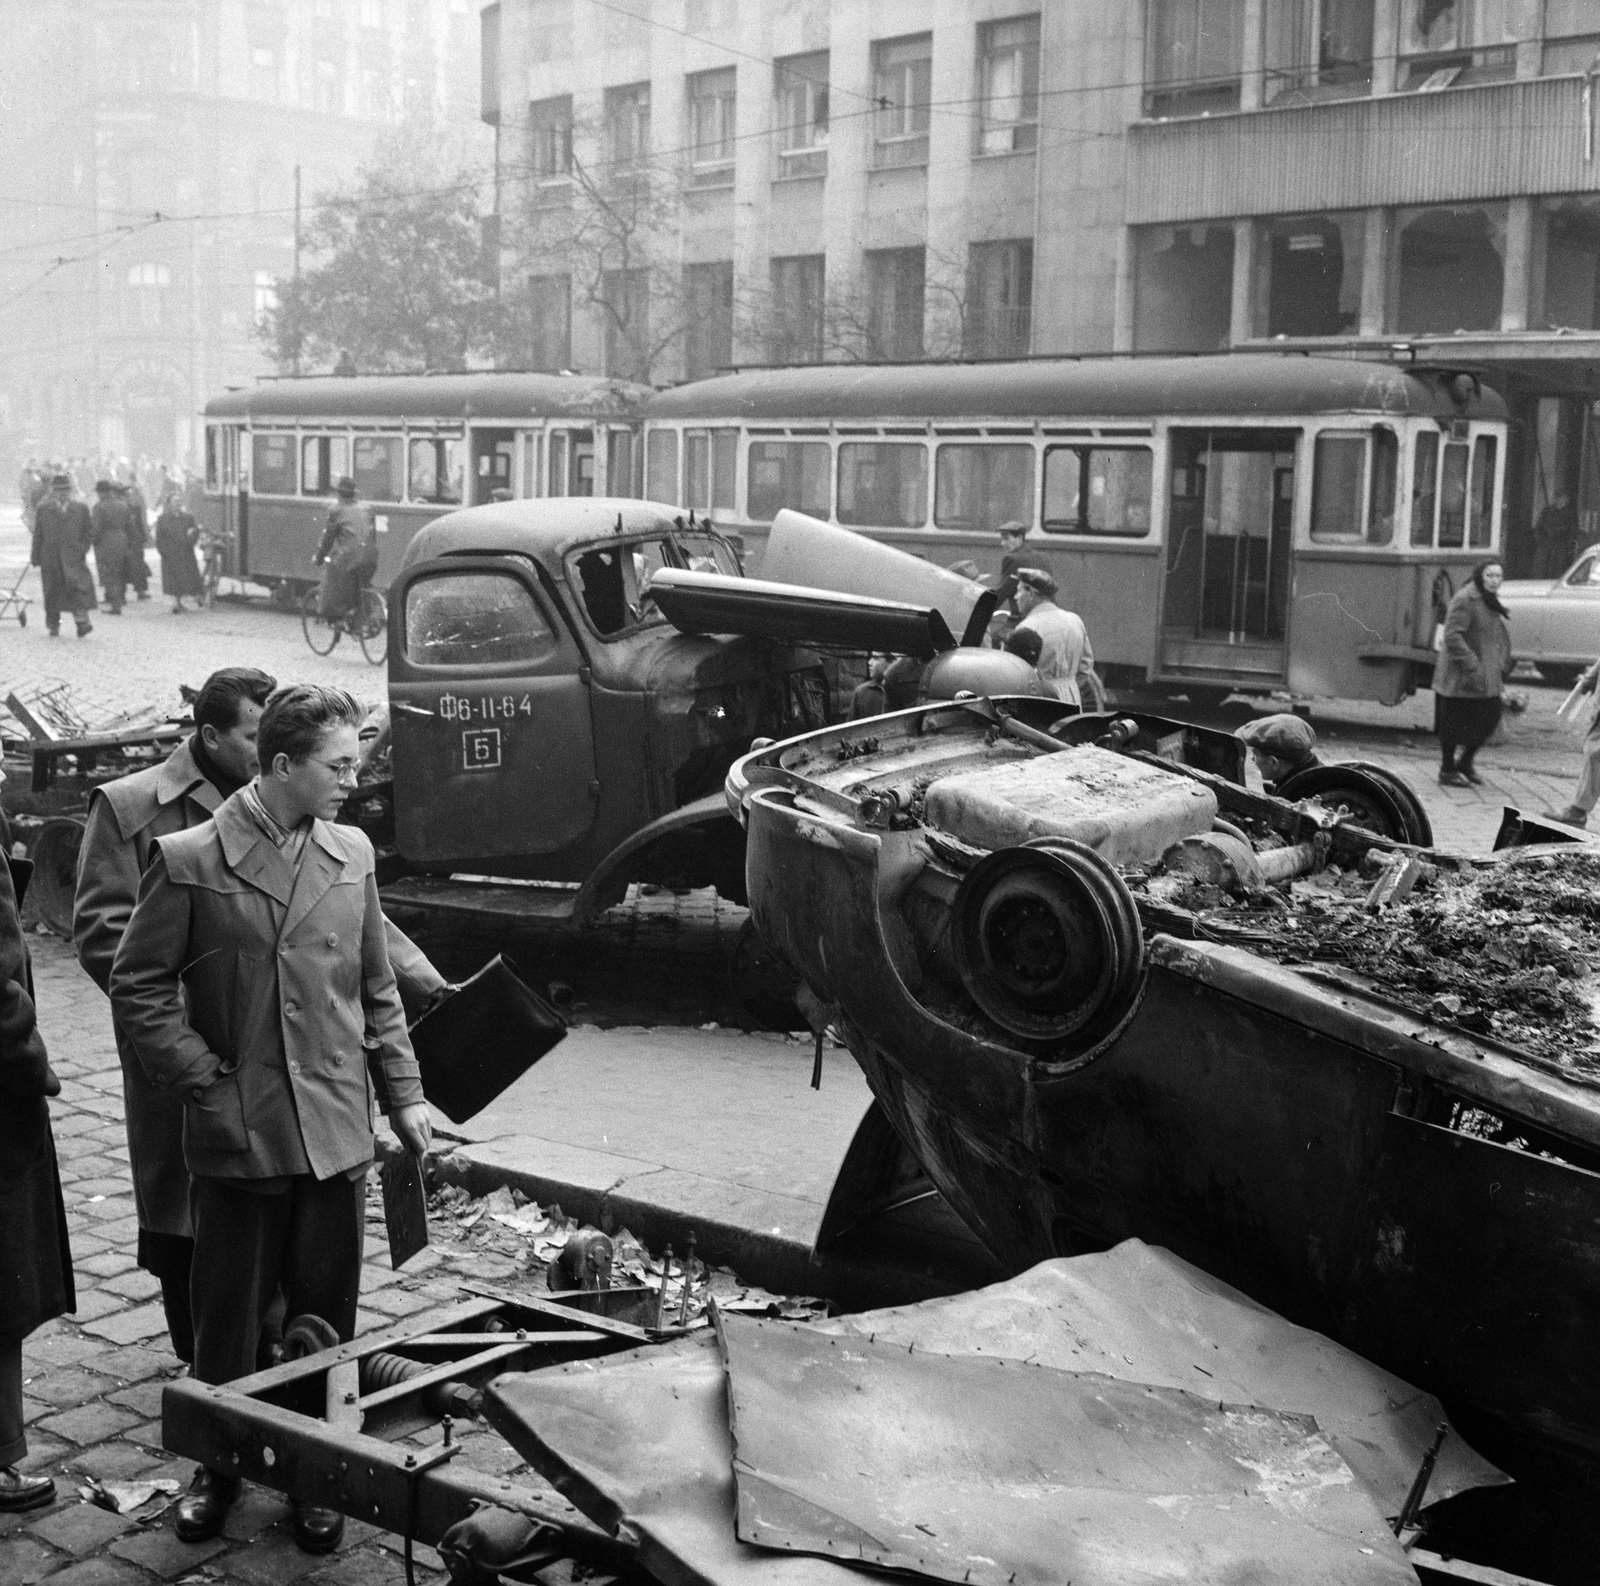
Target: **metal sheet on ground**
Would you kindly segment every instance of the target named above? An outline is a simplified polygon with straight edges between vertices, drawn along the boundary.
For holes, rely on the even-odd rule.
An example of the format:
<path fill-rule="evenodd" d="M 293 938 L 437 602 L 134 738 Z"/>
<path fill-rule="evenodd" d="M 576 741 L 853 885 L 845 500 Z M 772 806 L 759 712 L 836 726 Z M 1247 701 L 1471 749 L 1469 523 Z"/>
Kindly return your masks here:
<path fill-rule="evenodd" d="M 824 1330 L 862 1334 L 931 1351 L 1005 1357 L 1073 1371 L 1100 1372 L 1123 1380 L 1181 1388 L 1228 1402 L 1247 1402 L 1310 1415 L 1389 1516 L 1397 1515 L 1444 1412 L 1438 1400 L 1320 1334 L 1295 1325 L 1165 1249 L 1128 1239 L 1108 1252 L 1044 1262 L 1013 1279 L 962 1295 L 841 1317 L 820 1324 Z M 1455 1434 L 1446 1439 L 1427 1491 L 1430 1503 L 1478 1486 L 1503 1484 L 1508 1478 Z"/>
<path fill-rule="evenodd" d="M 715 1339 L 709 1331 L 667 1344 L 527 1374 L 508 1374 L 492 1383 L 485 1394 L 485 1416 L 524 1457 L 586 1516 L 613 1535 L 623 1526 L 638 1539 L 641 1565 L 666 1586 L 861 1586 L 860 1575 L 824 1559 L 751 1547 L 737 1540 L 726 1379 Z"/>
<path fill-rule="evenodd" d="M 1303 1586 L 1359 1586 L 1416 1579 L 1372 1499 L 1309 1417 L 1201 1398 L 1189 1392 L 998 1358 L 947 1355 L 786 1322 L 720 1316 L 717 1333 L 728 1377 L 740 1540 L 980 1586 L 1137 1586 L 1175 1581 L 1293 1580 Z"/>

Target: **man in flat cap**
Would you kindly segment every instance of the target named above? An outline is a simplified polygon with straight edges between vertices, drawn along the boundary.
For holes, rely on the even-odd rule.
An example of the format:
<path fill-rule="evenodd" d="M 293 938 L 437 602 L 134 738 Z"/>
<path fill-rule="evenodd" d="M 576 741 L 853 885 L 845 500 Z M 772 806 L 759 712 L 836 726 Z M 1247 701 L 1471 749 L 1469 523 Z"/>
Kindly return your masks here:
<path fill-rule="evenodd" d="M 89 507 L 73 499 L 71 477 L 60 470 L 51 477 L 49 494 L 35 508 L 30 561 L 40 568 L 47 629 L 51 636 L 58 636 L 61 611 L 71 611 L 80 639 L 93 631 L 89 614 L 96 604 L 94 583 L 85 560 L 94 535 Z"/>
<path fill-rule="evenodd" d="M 1037 668 L 1050 691 L 1060 699 L 1082 707 L 1084 688 L 1094 689 L 1092 679 L 1094 660 L 1085 625 L 1076 613 L 1062 609 L 1055 601 L 1059 585 L 1049 573 L 1037 568 L 1020 568 L 1016 574 L 1015 604 L 1021 616 L 1015 631 L 1036 631 L 1042 643 Z"/>
<path fill-rule="evenodd" d="M 1275 794 L 1282 783 L 1295 774 L 1323 763 L 1315 754 L 1316 733 L 1308 721 L 1292 713 L 1279 713 L 1254 719 L 1236 730 L 1235 736 L 1248 747 L 1268 794 Z"/>

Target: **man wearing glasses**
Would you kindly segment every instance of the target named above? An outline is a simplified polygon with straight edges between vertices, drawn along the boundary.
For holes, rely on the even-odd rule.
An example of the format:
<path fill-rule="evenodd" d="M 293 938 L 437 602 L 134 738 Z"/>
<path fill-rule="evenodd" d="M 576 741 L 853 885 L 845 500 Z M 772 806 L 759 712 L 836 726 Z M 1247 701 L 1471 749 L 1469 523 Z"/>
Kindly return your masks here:
<path fill-rule="evenodd" d="M 254 1371 L 260 1325 L 280 1286 L 290 1315 L 317 1313 L 347 1342 L 354 1335 L 364 1242 L 365 1180 L 375 1152 L 363 1035 L 375 1040 L 390 1100 L 392 1128 L 419 1158 L 431 1144 L 429 1118 L 385 941 L 370 841 L 357 829 L 331 824 L 357 775 L 360 706 L 343 690 L 301 684 L 271 695 L 258 725 L 259 775 L 223 802 L 210 822 L 160 839 L 113 963 L 109 985 L 116 1021 L 152 1083 L 184 1099 L 183 1152 L 192 1179 L 194 1376 L 204 1383 L 224 1383 Z M 176 1516 L 179 1537 L 199 1542 L 217 1534 L 239 1487 L 236 1475 L 200 1469 Z M 343 1518 L 332 1511 L 296 1504 L 295 1537 L 308 1552 L 329 1551 L 341 1540 Z"/>

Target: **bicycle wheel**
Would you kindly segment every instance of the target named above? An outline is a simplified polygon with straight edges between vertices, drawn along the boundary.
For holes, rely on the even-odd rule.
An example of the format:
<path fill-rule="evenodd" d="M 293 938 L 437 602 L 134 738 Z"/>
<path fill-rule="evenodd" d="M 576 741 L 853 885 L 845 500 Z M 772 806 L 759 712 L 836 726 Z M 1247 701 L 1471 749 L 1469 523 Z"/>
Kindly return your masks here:
<path fill-rule="evenodd" d="M 337 620 L 325 620 L 319 616 L 319 589 L 311 588 L 304 596 L 301 610 L 303 631 L 307 643 L 313 652 L 319 655 L 329 655 L 337 645 L 343 629 Z"/>
<path fill-rule="evenodd" d="M 367 587 L 360 592 L 355 630 L 365 658 L 370 665 L 377 665 L 385 661 L 387 648 L 387 611 L 385 599 L 377 590 Z"/>

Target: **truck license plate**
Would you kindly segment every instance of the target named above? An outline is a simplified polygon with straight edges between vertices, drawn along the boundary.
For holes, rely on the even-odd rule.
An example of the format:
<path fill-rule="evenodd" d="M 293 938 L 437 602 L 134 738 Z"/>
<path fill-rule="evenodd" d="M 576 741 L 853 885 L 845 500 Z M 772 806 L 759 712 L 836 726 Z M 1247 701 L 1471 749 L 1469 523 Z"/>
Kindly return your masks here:
<path fill-rule="evenodd" d="M 502 762 L 502 742 L 500 728 L 482 728 L 465 730 L 462 735 L 463 767 L 468 771 L 500 768 Z"/>

